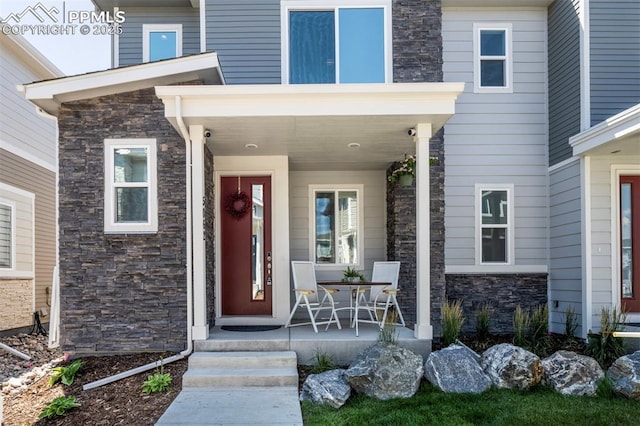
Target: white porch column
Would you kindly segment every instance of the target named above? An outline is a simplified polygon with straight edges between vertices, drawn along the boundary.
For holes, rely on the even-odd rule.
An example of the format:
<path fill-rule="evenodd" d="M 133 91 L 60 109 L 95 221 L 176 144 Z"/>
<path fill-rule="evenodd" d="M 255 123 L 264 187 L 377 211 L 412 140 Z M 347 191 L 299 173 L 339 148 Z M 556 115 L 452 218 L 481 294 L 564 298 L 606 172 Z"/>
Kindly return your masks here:
<path fill-rule="evenodd" d="M 191 145 L 191 198 L 192 234 L 192 249 L 193 291 L 193 323 L 192 336 L 193 340 L 204 340 L 208 338 L 209 326 L 207 321 L 206 277 L 204 224 L 204 201 L 205 193 L 204 152 L 205 148 L 204 127 L 200 125 L 190 125 L 189 130 Z"/>
<path fill-rule="evenodd" d="M 416 274 L 416 314 L 415 337 L 419 339 L 433 339 L 433 330 L 430 320 L 430 227 L 430 186 L 429 141 L 432 135 L 432 127 L 430 123 L 421 123 L 416 126 L 416 134 L 414 138 L 416 145 Z"/>

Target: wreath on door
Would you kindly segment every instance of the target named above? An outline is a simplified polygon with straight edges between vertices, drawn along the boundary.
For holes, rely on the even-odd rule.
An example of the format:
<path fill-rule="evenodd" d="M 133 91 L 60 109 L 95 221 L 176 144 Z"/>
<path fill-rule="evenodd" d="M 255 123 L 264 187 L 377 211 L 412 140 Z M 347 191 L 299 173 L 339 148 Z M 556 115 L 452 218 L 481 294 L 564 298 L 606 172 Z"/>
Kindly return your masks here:
<path fill-rule="evenodd" d="M 225 207 L 226 212 L 227 212 L 237 220 L 239 220 L 243 217 L 250 211 L 251 207 L 251 198 L 244 192 L 238 191 L 238 192 L 231 194 L 226 198 Z"/>

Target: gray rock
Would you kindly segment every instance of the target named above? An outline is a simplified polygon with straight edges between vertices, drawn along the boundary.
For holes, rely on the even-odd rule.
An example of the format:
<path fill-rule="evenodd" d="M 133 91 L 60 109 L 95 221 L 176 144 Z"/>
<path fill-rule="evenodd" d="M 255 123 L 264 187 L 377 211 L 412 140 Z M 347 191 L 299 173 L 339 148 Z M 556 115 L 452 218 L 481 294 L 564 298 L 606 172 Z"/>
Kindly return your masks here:
<path fill-rule="evenodd" d="M 414 395 L 417 391 L 424 372 L 422 357 L 406 349 L 390 344 L 378 343 L 363 350 L 352 363 L 345 373 L 348 381 L 352 388 L 356 391 L 381 400 L 386 400 L 394 398 L 408 398 Z"/>
<path fill-rule="evenodd" d="M 544 382 L 549 385 L 555 390 L 566 395 L 585 396 L 593 396 L 596 394 L 598 381 L 604 378 L 604 372 L 596 360 L 590 357 L 577 354 L 574 352 L 561 350 L 542 360 L 542 364 L 544 371 Z"/>
<path fill-rule="evenodd" d="M 517 389 L 522 390 L 528 389 L 540 382 L 543 376 L 543 369 L 541 363 L 540 358 L 534 354 L 520 347 L 505 343 L 491 347 L 483 353 L 480 364 L 482 368 L 492 381 L 493 385 L 499 388 Z"/>
<path fill-rule="evenodd" d="M 308 376 L 303 385 L 300 397 L 300 401 L 308 401 L 330 406 L 335 408 L 339 408 L 346 403 L 351 394 L 351 389 L 346 378 L 344 369 L 337 369 L 317 374 L 312 374 Z"/>
<path fill-rule="evenodd" d="M 610 366 L 607 375 L 612 384 L 614 391 L 630 399 L 640 400 L 640 351 L 637 351 L 632 354 L 626 355 L 619 358 Z"/>
<path fill-rule="evenodd" d="M 449 393 L 482 393 L 491 387 L 491 381 L 481 368 L 477 360 L 480 357 L 467 347 L 455 344 L 444 349 L 430 353 L 424 366 L 426 379 L 443 391 Z"/>

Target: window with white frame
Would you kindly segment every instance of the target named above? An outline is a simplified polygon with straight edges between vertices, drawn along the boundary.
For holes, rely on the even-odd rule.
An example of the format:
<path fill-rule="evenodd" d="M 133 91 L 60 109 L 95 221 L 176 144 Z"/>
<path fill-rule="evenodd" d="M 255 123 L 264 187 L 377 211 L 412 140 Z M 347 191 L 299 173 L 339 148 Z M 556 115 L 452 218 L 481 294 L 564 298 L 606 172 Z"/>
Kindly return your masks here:
<path fill-rule="evenodd" d="M 14 220 L 14 205 L 1 201 L 0 202 L 0 269 L 12 269 L 14 262 L 14 245 L 15 241 Z"/>
<path fill-rule="evenodd" d="M 149 62 L 178 57 L 182 55 L 182 24 L 143 24 L 143 62 Z"/>
<path fill-rule="evenodd" d="M 339 185 L 330 186 L 310 185 L 310 257 L 317 265 L 363 265 L 363 230 L 362 185 Z"/>
<path fill-rule="evenodd" d="M 476 191 L 476 264 L 513 264 L 513 259 L 513 185 L 486 186 L 478 185 Z"/>
<path fill-rule="evenodd" d="M 157 213 L 157 183 L 156 172 L 157 152 L 155 139 L 105 139 L 105 203 L 104 216 L 106 233 L 157 233 L 158 222 Z"/>
<path fill-rule="evenodd" d="M 391 6 L 389 0 L 354 1 L 318 1 L 282 0 L 283 82 L 293 84 L 352 83 L 385 83 L 390 77 L 390 38 Z"/>
<path fill-rule="evenodd" d="M 511 24 L 493 24 L 484 23 L 480 24 L 474 24 L 474 82 L 475 92 L 512 92 L 512 47 L 511 36 L 512 28 Z"/>

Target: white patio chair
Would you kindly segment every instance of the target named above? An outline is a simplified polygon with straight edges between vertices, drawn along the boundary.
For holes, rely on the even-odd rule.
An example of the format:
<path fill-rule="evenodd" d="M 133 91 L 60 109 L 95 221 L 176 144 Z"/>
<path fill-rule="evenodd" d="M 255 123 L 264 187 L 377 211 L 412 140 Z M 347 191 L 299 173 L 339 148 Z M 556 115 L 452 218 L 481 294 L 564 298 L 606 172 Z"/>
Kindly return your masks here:
<path fill-rule="evenodd" d="M 294 289 L 296 296 L 296 300 L 286 324 L 284 328 L 311 324 L 315 332 L 318 332 L 317 325 L 326 325 L 325 331 L 327 331 L 332 322 L 336 323 L 338 329 L 341 329 L 341 324 L 338 318 L 335 308 L 335 303 L 332 294 L 338 291 L 338 289 L 327 289 L 321 286 L 317 285 L 314 263 L 309 261 L 291 261 L 292 266 Z M 296 311 L 299 308 L 306 308 L 310 321 L 301 323 L 292 324 L 291 322 Z M 330 315 L 328 320 L 317 321 L 320 311 L 330 311 Z M 319 290 L 323 292 L 323 298 L 319 299 Z"/>
<path fill-rule="evenodd" d="M 399 323 L 396 324 L 405 326 L 405 322 L 401 312 L 399 304 L 396 297 L 398 290 L 398 283 L 400 268 L 400 261 L 386 261 L 382 262 L 374 262 L 372 277 L 372 282 L 387 282 L 392 283 L 387 287 L 371 286 L 368 299 L 362 291 L 358 296 L 360 308 L 369 312 L 370 321 L 358 320 L 361 322 L 375 322 L 379 324 L 381 328 L 384 326 L 388 313 L 390 307 L 393 306 L 398 315 Z M 381 318 L 379 313 L 382 313 Z"/>

